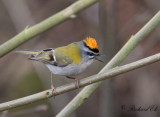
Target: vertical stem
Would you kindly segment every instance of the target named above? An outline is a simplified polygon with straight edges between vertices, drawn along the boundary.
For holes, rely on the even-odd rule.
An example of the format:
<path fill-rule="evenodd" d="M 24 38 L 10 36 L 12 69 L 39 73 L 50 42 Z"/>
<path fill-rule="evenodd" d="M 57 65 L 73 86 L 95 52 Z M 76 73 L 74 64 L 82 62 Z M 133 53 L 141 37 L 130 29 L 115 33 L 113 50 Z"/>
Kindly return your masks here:
<path fill-rule="evenodd" d="M 110 69 L 119 65 L 132 51 L 141 41 L 145 39 L 145 37 L 151 33 L 158 25 L 160 22 L 160 11 L 158 11 L 158 12 L 144 27 L 129 39 L 129 40 L 122 48 L 113 58 L 100 72 L 101 73 L 106 71 Z M 79 94 L 77 94 L 75 98 L 67 105 L 61 111 L 56 117 L 60 117 L 69 116 L 80 106 L 85 102 L 85 99 L 89 97 L 95 90 L 96 89 L 101 85 L 102 81 L 98 82 L 91 85 L 87 86 L 81 90 Z"/>

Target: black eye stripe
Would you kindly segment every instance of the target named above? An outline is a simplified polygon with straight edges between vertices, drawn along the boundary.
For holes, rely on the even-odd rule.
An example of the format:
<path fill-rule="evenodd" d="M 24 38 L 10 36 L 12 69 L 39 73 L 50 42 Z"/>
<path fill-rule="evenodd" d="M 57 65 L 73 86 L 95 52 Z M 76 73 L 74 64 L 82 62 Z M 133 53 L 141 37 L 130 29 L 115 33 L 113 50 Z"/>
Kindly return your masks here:
<path fill-rule="evenodd" d="M 87 52 L 87 55 L 92 56 L 96 55 L 95 54 L 91 52 Z"/>

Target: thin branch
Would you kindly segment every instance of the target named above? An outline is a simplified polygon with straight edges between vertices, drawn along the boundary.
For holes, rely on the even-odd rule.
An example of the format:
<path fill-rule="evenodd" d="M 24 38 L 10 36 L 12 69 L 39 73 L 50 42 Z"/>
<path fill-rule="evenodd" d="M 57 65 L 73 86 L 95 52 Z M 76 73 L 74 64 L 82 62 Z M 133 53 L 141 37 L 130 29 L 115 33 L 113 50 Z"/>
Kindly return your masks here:
<path fill-rule="evenodd" d="M 119 65 L 132 51 L 141 41 L 145 39 L 145 37 L 151 33 L 158 25 L 160 22 L 160 11 L 158 11 L 156 15 L 139 31 L 129 39 L 129 40 L 123 47 L 113 58 L 100 72 L 101 73 L 108 71 L 110 69 Z M 87 86 L 80 91 L 79 94 L 77 94 L 75 98 L 73 98 L 69 104 L 65 106 L 57 116 L 58 117 L 66 116 L 70 116 L 75 110 L 85 102 L 85 99 L 89 97 L 102 83 L 102 81 L 101 81 L 94 84 Z M 73 106 L 74 105 L 76 106 Z"/>
<path fill-rule="evenodd" d="M 47 105 L 38 105 L 38 106 L 25 109 L 22 110 L 17 112 L 18 111 L 12 112 L 7 111 L 7 110 L 2 112 L 0 115 L 0 117 L 12 117 L 23 116 L 29 113 L 31 114 L 32 113 L 38 113 L 42 112 L 47 111 L 48 107 Z"/>
<path fill-rule="evenodd" d="M 83 87 L 87 85 L 110 78 L 126 72 L 142 67 L 158 61 L 160 60 L 160 53 L 137 61 L 120 67 L 116 67 L 106 72 L 101 73 L 96 75 L 91 76 L 84 79 L 80 80 L 79 87 Z M 10 109 L 17 107 L 22 106 L 26 104 L 32 103 L 40 100 L 48 98 L 53 96 L 51 90 L 47 90 L 33 95 L 27 96 L 22 98 L 7 102 L 0 104 L 0 111 L 2 111 Z M 56 88 L 56 93 L 55 91 L 54 96 L 59 95 L 63 93 L 64 93 L 77 89 L 77 86 L 75 86 L 75 83 L 72 83 Z M 78 106 L 75 104 L 71 106 Z M 83 98 L 85 98 L 84 96 Z"/>
<path fill-rule="evenodd" d="M 68 19 L 73 18 L 74 18 L 76 14 L 80 12 L 82 10 L 97 2 L 99 0 L 78 0 L 78 1 L 74 3 L 65 9 L 54 15 L 43 21 L 38 24 L 35 25 L 31 27 L 26 27 L 23 31 L 0 46 L 0 57 L 1 57 L 8 53 L 12 50 L 19 46 L 25 42 L 36 36 L 45 31 L 63 22 Z"/>

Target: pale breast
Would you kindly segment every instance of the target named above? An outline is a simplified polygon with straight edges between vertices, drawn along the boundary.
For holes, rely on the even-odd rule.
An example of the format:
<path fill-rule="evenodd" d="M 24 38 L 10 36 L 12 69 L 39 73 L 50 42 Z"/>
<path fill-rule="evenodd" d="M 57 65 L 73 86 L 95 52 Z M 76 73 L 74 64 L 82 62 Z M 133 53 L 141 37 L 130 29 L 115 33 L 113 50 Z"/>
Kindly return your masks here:
<path fill-rule="evenodd" d="M 49 64 L 46 64 L 46 65 L 50 71 L 54 74 L 58 75 L 71 76 L 73 76 L 81 73 L 93 62 L 89 62 L 84 64 L 78 65 L 74 63 L 73 63 L 69 65 L 64 67 L 60 67 Z"/>

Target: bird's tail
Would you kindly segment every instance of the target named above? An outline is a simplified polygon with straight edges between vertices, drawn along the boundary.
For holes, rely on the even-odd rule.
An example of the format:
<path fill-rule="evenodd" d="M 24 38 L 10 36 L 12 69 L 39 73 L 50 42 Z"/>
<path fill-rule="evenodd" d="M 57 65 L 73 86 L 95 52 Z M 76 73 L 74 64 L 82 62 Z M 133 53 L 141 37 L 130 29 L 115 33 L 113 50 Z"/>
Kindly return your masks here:
<path fill-rule="evenodd" d="M 50 59 L 49 53 L 48 52 L 40 51 L 15 51 L 18 53 L 26 55 L 29 55 L 28 59 L 31 60 L 39 61 L 44 62 L 51 60 Z"/>
<path fill-rule="evenodd" d="M 40 51 L 16 51 L 16 53 L 24 54 L 25 55 L 29 55 L 28 59 L 30 60 L 34 60 L 37 61 L 37 57 L 40 53 Z"/>

